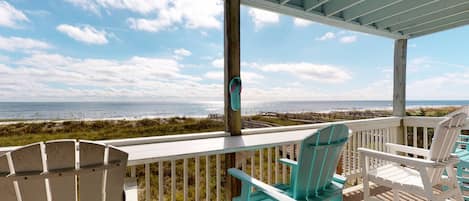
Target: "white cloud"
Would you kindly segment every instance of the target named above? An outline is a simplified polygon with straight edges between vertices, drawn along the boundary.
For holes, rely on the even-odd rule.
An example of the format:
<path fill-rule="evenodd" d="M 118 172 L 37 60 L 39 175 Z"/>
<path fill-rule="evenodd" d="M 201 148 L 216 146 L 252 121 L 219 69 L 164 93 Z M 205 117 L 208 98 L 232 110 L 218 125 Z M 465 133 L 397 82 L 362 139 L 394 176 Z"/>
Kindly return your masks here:
<path fill-rule="evenodd" d="M 223 71 L 208 71 L 210 72 L 206 72 L 204 75 L 205 78 L 215 80 L 223 81 L 224 77 Z"/>
<path fill-rule="evenodd" d="M 352 43 L 357 41 L 357 36 L 353 35 L 349 36 L 344 36 L 339 39 L 340 42 L 343 43 Z"/>
<path fill-rule="evenodd" d="M 312 23 L 312 21 L 299 18 L 294 18 L 294 22 L 293 20 L 295 26 L 302 27 L 306 27 L 314 23 L 313 21 Z"/>
<path fill-rule="evenodd" d="M 217 68 L 223 68 L 224 66 L 224 58 L 218 58 L 220 59 L 216 59 L 212 61 L 212 65 Z"/>
<path fill-rule="evenodd" d="M 465 100 L 469 99 L 469 94 L 462 92 L 466 92 L 469 85 L 469 71 L 462 71 L 464 72 L 453 73 L 449 73 L 442 75 L 429 77 L 424 79 L 414 81 L 409 83 L 407 87 L 407 93 L 409 99 L 425 99 L 429 100 L 442 99 L 448 100 L 449 99 L 454 99 Z"/>
<path fill-rule="evenodd" d="M 22 11 L 18 10 L 7 2 L 5 1 L 0 1 L 0 26 L 3 26 L 13 28 L 18 28 L 20 22 L 28 22 L 29 20 L 28 18 Z"/>
<path fill-rule="evenodd" d="M 66 24 L 62 24 L 56 27 L 57 30 L 67 35 L 73 39 L 77 41 L 83 42 L 89 44 L 96 44 L 101 45 L 109 43 L 107 37 L 108 33 L 106 31 L 102 30 L 97 30 L 93 27 L 89 25 L 78 26 L 74 26 Z"/>
<path fill-rule="evenodd" d="M 85 10 L 87 10 L 99 15 L 100 14 L 100 10 L 99 6 L 95 1 L 91 0 L 64 0 L 74 5 L 75 6 L 79 7 Z"/>
<path fill-rule="evenodd" d="M 223 12 L 223 5 L 221 0 L 206 0 L 202 1 L 184 0 L 174 0 L 172 1 L 164 1 L 160 2 L 161 5 L 156 7 L 155 12 L 158 16 L 155 18 L 128 18 L 129 25 L 132 29 L 151 32 L 157 32 L 170 29 L 182 23 L 186 28 L 193 29 L 201 28 L 214 29 L 221 29 L 222 24 L 219 18 Z"/>
<path fill-rule="evenodd" d="M 183 57 L 191 56 L 192 54 L 192 52 L 186 49 L 182 48 L 178 49 L 177 49 L 173 51 L 174 54 L 178 56 L 185 56 Z"/>
<path fill-rule="evenodd" d="M 212 99 L 223 96 L 223 89 L 221 84 L 200 84 L 201 79 L 181 72 L 182 67 L 177 60 L 171 59 L 143 57 L 135 56 L 125 60 L 84 59 L 69 57 L 57 54 L 35 54 L 11 63 L 13 66 L 0 64 L 0 94 L 2 100 L 12 100 L 17 98 L 23 100 L 75 100 L 79 98 L 83 100 L 114 100 L 124 98 L 132 100 L 155 100 L 155 98 L 164 98 L 168 100 L 185 98 Z"/>
<path fill-rule="evenodd" d="M 326 32 L 325 34 L 320 37 L 316 38 L 316 40 L 322 41 L 334 39 L 336 38 L 336 34 L 332 32 Z"/>
<path fill-rule="evenodd" d="M 299 78 L 306 80 L 311 80 L 319 82 L 328 83 L 341 83 L 351 79 L 351 75 L 346 71 L 338 67 L 333 66 L 329 65 L 324 65 L 318 64 L 306 63 L 293 63 L 273 64 L 269 64 L 261 66 L 258 68 L 266 72 L 284 72 L 289 73 Z"/>
<path fill-rule="evenodd" d="M 255 8 L 249 8 L 248 14 L 252 17 L 252 21 L 253 21 L 255 25 L 255 29 L 258 30 L 268 24 L 275 24 L 279 22 L 280 18 L 280 16 L 276 13 L 268 11 Z"/>
<path fill-rule="evenodd" d="M 45 42 L 29 38 L 15 37 L 4 37 L 0 35 L 0 48 L 1 50 L 12 51 L 19 51 L 17 50 L 26 51 L 30 51 L 48 49 L 52 47 L 51 45 Z"/>
<path fill-rule="evenodd" d="M 355 34 L 354 36 L 354 32 L 344 31 L 340 31 L 336 33 L 332 32 L 327 32 L 323 35 L 321 37 L 317 37 L 316 40 L 320 41 L 324 41 L 329 40 L 338 39 L 339 42 L 342 43 L 346 44 L 356 42 L 358 38 Z"/>

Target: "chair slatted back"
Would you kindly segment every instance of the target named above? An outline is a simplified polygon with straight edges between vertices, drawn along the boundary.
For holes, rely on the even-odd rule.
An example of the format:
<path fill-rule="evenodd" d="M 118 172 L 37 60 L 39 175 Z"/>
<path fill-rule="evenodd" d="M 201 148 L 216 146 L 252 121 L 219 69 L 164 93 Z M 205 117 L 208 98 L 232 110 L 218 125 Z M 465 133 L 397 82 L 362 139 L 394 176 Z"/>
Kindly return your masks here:
<path fill-rule="evenodd" d="M 298 169 L 293 178 L 292 185 L 293 192 L 292 192 L 294 199 L 305 199 L 308 197 L 317 197 L 331 184 L 333 175 L 334 174 L 338 163 L 339 157 L 344 145 L 347 141 L 349 137 L 349 130 L 347 126 L 340 124 L 332 125 L 317 131 L 317 132 L 303 140 L 301 144 L 301 149 L 298 162 Z"/>
<path fill-rule="evenodd" d="M 16 196 L 15 190 L 13 185 L 9 181 L 0 179 L 0 192 L 3 201 L 17 201 Z M 10 174 L 10 172 L 8 162 L 6 155 L 2 155 L 4 156 L 0 156 L 0 178 L 2 178 Z"/>
<path fill-rule="evenodd" d="M 123 201 L 123 186 L 128 154 L 113 147 L 88 141 L 62 140 L 45 142 L 37 143 L 25 146 L 13 151 L 0 156 L 0 190 L 1 200 L 10 201 L 45 201 L 49 200 L 58 201 Z"/>
<path fill-rule="evenodd" d="M 446 161 L 450 156 L 453 150 L 459 135 L 461 134 L 461 130 L 466 120 L 467 115 L 463 113 L 458 113 L 451 116 L 447 119 L 439 123 L 435 131 L 435 134 L 430 148 L 429 159 L 435 161 Z M 434 169 L 430 169 L 429 173 L 432 183 L 436 184 L 440 182 L 441 176 L 443 173 L 444 168 L 436 168 Z"/>

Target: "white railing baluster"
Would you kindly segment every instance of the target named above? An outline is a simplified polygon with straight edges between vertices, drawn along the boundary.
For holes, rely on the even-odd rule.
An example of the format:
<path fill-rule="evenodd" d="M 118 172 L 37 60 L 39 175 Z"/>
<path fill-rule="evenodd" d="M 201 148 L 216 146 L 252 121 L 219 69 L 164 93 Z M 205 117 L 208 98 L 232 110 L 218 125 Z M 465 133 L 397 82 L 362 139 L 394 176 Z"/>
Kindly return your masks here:
<path fill-rule="evenodd" d="M 210 183 L 210 157 L 208 154 L 206 157 L 206 164 L 205 168 L 206 172 L 206 201 L 210 201 L 211 196 L 209 195 L 211 195 L 210 188 L 211 190 Z"/>
<path fill-rule="evenodd" d="M 287 168 L 285 164 L 282 164 L 282 182 L 285 183 L 286 183 L 286 174 Z M 287 158 L 287 147 L 288 146 L 284 145 L 282 147 L 282 156 L 283 158 Z"/>
<path fill-rule="evenodd" d="M 150 174 L 150 164 L 146 164 L 144 165 L 145 171 L 145 199 L 146 201 L 150 201 L 151 199 L 151 191 Z"/>
<path fill-rule="evenodd" d="M 250 153 L 250 166 L 251 174 L 250 176 L 255 178 L 255 153 L 256 152 L 252 151 Z M 254 188 L 253 186 L 251 190 L 254 190 Z"/>
<path fill-rule="evenodd" d="M 424 149 L 428 149 L 429 148 L 428 143 L 428 129 L 429 128 L 425 127 L 423 129 L 423 147 Z"/>
<path fill-rule="evenodd" d="M 171 160 L 171 200 L 174 201 L 176 200 L 176 193 L 177 189 L 176 188 L 176 162 L 175 160 Z"/>
<path fill-rule="evenodd" d="M 183 189 L 184 201 L 187 201 L 188 199 L 188 159 L 186 158 L 184 159 L 183 160 Z"/>
<path fill-rule="evenodd" d="M 409 145 L 408 142 L 408 127 L 406 126 L 404 126 L 404 143 L 407 147 Z"/>
<path fill-rule="evenodd" d="M 219 201 L 220 201 L 221 187 L 221 161 L 220 154 L 217 154 L 216 157 L 216 200 Z"/>
<path fill-rule="evenodd" d="M 160 161 L 158 164 L 158 188 L 159 194 L 158 199 L 159 201 L 163 201 L 164 199 L 164 191 L 163 186 L 164 188 L 164 172 L 163 161 Z"/>
<path fill-rule="evenodd" d="M 263 181 L 263 149 L 259 149 L 259 180 Z"/>
<path fill-rule="evenodd" d="M 129 169 L 131 169 L 131 178 L 136 178 L 136 166 L 133 166 Z"/>
<path fill-rule="evenodd" d="M 244 157 L 242 159 L 241 166 L 241 170 L 242 168 L 243 172 L 247 172 L 247 166 L 246 168 L 247 163 L 247 159 L 248 158 Z"/>
<path fill-rule="evenodd" d="M 417 144 L 418 146 L 417 139 L 417 127 L 414 126 L 413 129 L 413 147 L 418 147 Z M 418 155 L 414 154 L 414 157 L 417 158 L 417 156 Z"/>
<path fill-rule="evenodd" d="M 195 158 L 195 190 L 194 191 L 195 195 L 195 201 L 199 201 L 199 194 L 200 190 L 199 186 L 200 182 L 200 158 L 201 157 L 197 156 Z"/>
<path fill-rule="evenodd" d="M 267 179 L 268 177 L 267 182 L 268 184 L 272 184 L 272 173 L 271 175 L 272 169 L 272 149 L 270 146 L 267 150 L 268 154 L 267 155 Z"/>
<path fill-rule="evenodd" d="M 279 181 L 279 158 L 280 160 L 279 152 L 279 148 L 277 145 L 274 150 L 275 152 L 275 169 L 274 173 L 275 175 L 275 179 L 274 183 L 278 183 Z"/>

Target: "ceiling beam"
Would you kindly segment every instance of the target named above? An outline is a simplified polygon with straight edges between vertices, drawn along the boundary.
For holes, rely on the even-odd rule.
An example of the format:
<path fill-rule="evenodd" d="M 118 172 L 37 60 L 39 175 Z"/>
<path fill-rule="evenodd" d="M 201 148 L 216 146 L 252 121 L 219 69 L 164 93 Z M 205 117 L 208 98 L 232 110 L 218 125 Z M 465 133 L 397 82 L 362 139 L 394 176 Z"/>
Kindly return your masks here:
<path fill-rule="evenodd" d="M 331 16 L 336 14 L 342 11 L 352 7 L 356 5 L 365 1 L 366 0 L 333 0 L 335 1 L 331 1 L 323 6 L 324 10 L 323 11 L 326 16 Z"/>
<path fill-rule="evenodd" d="M 312 11 L 312 10 L 317 8 L 328 2 L 330 0 L 304 0 L 304 10 L 308 12 Z"/>
<path fill-rule="evenodd" d="M 390 32 L 396 32 L 408 29 L 414 27 L 429 23 L 443 19 L 449 18 L 455 16 L 465 13 L 469 13 L 469 4 L 466 6 L 462 6 L 455 8 L 457 9 L 448 10 L 431 15 L 422 17 L 409 22 L 400 24 L 395 26 L 389 27 Z"/>
<path fill-rule="evenodd" d="M 346 21 L 350 21 L 362 16 L 366 15 L 385 8 L 394 4 L 403 1 L 401 0 L 380 0 L 376 1 L 370 1 L 365 3 L 360 6 L 353 7 L 344 11 L 343 13 L 343 17 Z"/>
<path fill-rule="evenodd" d="M 435 29 L 442 27 L 445 27 L 449 25 L 455 24 L 461 22 L 465 22 L 463 21 L 469 22 L 469 12 L 463 12 L 463 13 L 456 15 L 451 16 L 441 19 L 432 21 L 432 22 L 421 24 L 402 31 L 401 32 L 407 35 L 410 35 Z"/>
<path fill-rule="evenodd" d="M 458 21 L 436 27 L 432 27 L 432 28 L 426 30 L 422 30 L 418 32 L 411 34 L 410 35 L 411 38 L 415 38 L 430 34 L 431 34 L 447 30 L 458 27 L 464 26 L 469 24 L 469 18 Z"/>
<path fill-rule="evenodd" d="M 408 37 L 398 33 L 392 33 L 386 30 L 379 30 L 370 26 L 363 26 L 355 22 L 346 22 L 341 18 L 333 17 L 326 17 L 323 13 L 315 12 L 317 11 L 306 12 L 300 8 L 295 8 L 288 6 L 282 6 L 277 3 L 265 0 L 241 0 L 241 3 L 245 5 L 262 9 L 270 11 L 304 19 L 316 22 L 333 26 L 354 31 L 362 32 L 381 36 L 394 39 L 402 39 Z"/>
<path fill-rule="evenodd" d="M 409 12 L 424 6 L 430 4 L 437 2 L 439 0 L 405 0 L 400 2 L 393 5 L 387 7 L 383 9 L 378 12 L 372 13 L 359 18 L 360 23 L 364 25 L 369 25 L 373 23 L 381 21 L 404 13 Z"/>
<path fill-rule="evenodd" d="M 444 1 L 439 1 L 433 4 L 429 4 L 417 9 L 413 12 L 409 12 L 389 18 L 376 23 L 376 26 L 381 29 L 382 29 L 394 26 L 400 24 L 408 22 L 420 17 L 432 15 L 436 13 L 448 10 L 462 6 L 467 5 L 469 5 L 469 1 L 467 0 L 442 0 Z"/>
<path fill-rule="evenodd" d="M 290 1 L 291 0 L 280 0 L 280 5 L 284 5 Z"/>

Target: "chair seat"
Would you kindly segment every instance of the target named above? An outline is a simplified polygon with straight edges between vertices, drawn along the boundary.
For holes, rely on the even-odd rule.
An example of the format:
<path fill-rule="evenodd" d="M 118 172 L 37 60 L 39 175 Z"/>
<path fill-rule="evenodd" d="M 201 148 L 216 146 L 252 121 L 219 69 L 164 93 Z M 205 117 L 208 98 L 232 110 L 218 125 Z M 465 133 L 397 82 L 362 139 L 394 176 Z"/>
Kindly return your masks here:
<path fill-rule="evenodd" d="M 390 186 L 396 187 L 402 189 L 407 189 L 411 191 L 415 190 L 418 191 L 423 191 L 424 187 L 420 175 L 418 171 L 413 169 L 394 164 L 389 164 L 369 171 L 369 176 L 370 180 Z"/>
<path fill-rule="evenodd" d="M 328 186 L 325 191 L 321 192 L 320 196 L 316 197 L 317 196 L 310 196 L 306 199 L 309 201 L 313 201 L 334 200 L 342 200 L 337 198 L 342 197 L 342 193 L 343 185 L 339 183 L 335 182 L 333 182 Z M 257 191 L 250 194 L 250 201 L 275 201 L 277 200 L 271 198 L 267 195 L 261 191 Z M 293 196 L 289 193 L 291 192 L 290 186 L 285 184 L 277 184 L 272 186 L 283 191 L 288 195 Z M 239 197 L 237 197 L 232 200 L 235 201 L 244 201 Z"/>

